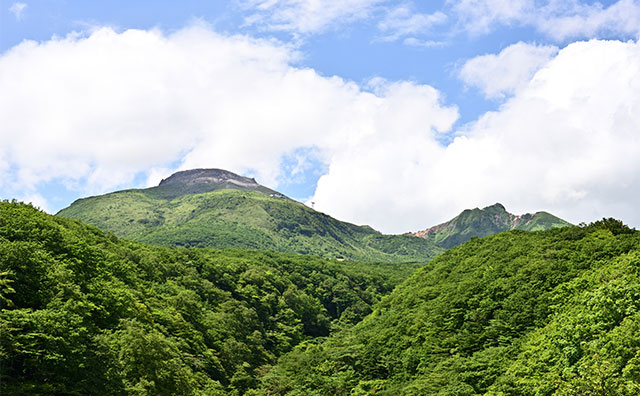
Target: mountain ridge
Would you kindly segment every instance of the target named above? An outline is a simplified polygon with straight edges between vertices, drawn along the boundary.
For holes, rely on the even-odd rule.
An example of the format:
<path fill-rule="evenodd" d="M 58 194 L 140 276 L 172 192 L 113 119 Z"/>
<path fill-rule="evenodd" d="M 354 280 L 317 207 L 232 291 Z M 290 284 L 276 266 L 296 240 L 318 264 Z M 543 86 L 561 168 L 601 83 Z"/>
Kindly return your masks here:
<path fill-rule="evenodd" d="M 152 244 L 183 247 L 239 248 L 315 255 L 327 258 L 398 262 L 426 262 L 443 250 L 431 242 L 404 235 L 385 235 L 367 226 L 360 226 L 338 220 L 287 197 L 283 194 L 258 184 L 255 180 L 218 169 L 197 169 L 175 173 L 154 188 L 124 190 L 78 200 L 59 212 L 59 216 L 74 218 L 125 238 Z"/>
<path fill-rule="evenodd" d="M 473 237 L 483 237 L 516 229 L 528 231 L 534 231 L 566 226 L 570 226 L 571 224 L 545 211 L 540 211 L 519 215 L 511 214 L 500 202 L 481 209 L 477 208 L 465 210 L 451 220 L 428 228 L 424 230 L 411 233 L 409 235 L 431 240 L 437 245 L 447 249 L 461 244 L 469 240 Z"/>

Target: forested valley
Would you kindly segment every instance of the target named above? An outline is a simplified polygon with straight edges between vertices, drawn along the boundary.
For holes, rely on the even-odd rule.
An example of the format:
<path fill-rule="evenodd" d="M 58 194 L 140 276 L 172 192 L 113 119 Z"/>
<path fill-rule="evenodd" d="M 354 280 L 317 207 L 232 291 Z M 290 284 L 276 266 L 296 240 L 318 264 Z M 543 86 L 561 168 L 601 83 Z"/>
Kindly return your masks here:
<path fill-rule="evenodd" d="M 237 249 L 173 248 L 132 242 L 78 221 L 48 215 L 24 203 L 0 202 L 0 325 L 1 393 L 8 395 L 541 395 L 636 395 L 640 390 L 640 234 L 617 220 L 607 219 L 591 224 L 538 231 L 511 231 L 472 240 L 449 250 L 428 262 L 420 264 L 343 261 L 283 253 Z"/>

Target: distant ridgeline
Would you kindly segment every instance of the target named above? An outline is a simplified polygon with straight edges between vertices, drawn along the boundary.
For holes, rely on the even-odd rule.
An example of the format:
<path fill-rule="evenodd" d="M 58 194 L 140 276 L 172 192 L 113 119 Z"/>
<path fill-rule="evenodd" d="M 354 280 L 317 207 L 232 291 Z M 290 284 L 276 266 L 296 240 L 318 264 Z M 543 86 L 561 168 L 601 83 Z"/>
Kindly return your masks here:
<path fill-rule="evenodd" d="M 437 246 L 447 249 L 460 245 L 474 237 L 483 237 L 515 229 L 519 230 L 534 231 L 544 230 L 553 228 L 570 226 L 571 224 L 549 213 L 542 211 L 531 214 L 530 213 L 519 216 L 509 213 L 502 204 L 497 203 L 482 209 L 469 209 L 465 210 L 453 219 L 449 221 L 415 233 L 410 234 L 434 242 Z"/>
<path fill-rule="evenodd" d="M 238 248 L 307 254 L 330 258 L 388 262 L 426 262 L 444 250 L 428 240 L 406 235 L 384 235 L 368 226 L 358 226 L 334 219 L 257 183 L 254 179 L 244 177 L 220 169 L 196 169 L 177 173 L 162 181 L 157 187 L 119 191 L 105 195 L 81 199 L 59 212 L 59 216 L 77 219 L 128 239 L 165 246 L 186 247 Z"/>

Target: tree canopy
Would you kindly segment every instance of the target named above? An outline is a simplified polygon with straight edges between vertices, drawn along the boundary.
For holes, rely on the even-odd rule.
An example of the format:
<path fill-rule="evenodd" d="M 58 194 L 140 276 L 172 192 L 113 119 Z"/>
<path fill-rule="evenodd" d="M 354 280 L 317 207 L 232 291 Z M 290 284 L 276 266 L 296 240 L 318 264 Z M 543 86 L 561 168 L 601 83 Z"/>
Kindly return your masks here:
<path fill-rule="evenodd" d="M 371 311 L 371 307 L 412 271 L 414 267 L 366 264 L 271 252 L 153 247 L 125 240 L 74 220 L 49 216 L 26 204 L 1 202 L 0 210 L 0 394 L 13 395 L 226 395 L 241 394 L 256 384 L 256 378 L 298 343 L 351 326 Z"/>

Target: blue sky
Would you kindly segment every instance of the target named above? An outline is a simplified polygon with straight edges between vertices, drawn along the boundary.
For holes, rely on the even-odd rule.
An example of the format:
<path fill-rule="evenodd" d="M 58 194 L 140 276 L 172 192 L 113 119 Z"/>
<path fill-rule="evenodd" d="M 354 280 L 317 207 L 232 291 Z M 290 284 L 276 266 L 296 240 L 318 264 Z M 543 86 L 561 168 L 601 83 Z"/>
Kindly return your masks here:
<path fill-rule="evenodd" d="M 80 197 L 119 189 L 152 185 L 175 171 L 195 167 L 219 167 L 246 174 L 297 199 L 316 202 L 316 208 L 344 220 L 371 225 L 386 232 L 414 231 L 444 221 L 466 208 L 501 202 L 514 213 L 547 210 L 576 223 L 612 215 L 638 227 L 640 215 L 636 214 L 638 161 L 638 105 L 640 2 L 635 0 L 608 1 L 452 0 L 437 2 L 366 0 L 323 1 L 317 0 L 152 1 L 2 1 L 0 5 L 0 117 L 5 120 L 0 126 L 0 197 L 28 200 L 53 213 Z"/>

